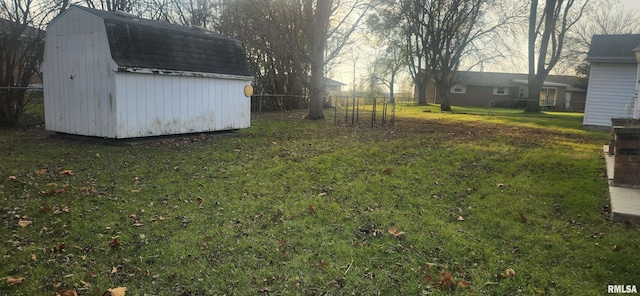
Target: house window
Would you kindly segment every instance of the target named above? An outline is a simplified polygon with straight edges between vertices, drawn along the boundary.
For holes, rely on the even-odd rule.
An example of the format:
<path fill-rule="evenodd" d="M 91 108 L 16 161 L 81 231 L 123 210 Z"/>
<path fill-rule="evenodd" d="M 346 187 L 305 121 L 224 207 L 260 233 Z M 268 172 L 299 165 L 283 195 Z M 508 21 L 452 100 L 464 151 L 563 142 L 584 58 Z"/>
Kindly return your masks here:
<path fill-rule="evenodd" d="M 493 94 L 496 95 L 508 95 L 509 93 L 509 89 L 506 87 L 494 87 Z"/>
<path fill-rule="evenodd" d="M 521 87 L 520 89 L 519 87 L 519 98 L 524 98 L 525 94 L 525 89 Z"/>
<path fill-rule="evenodd" d="M 556 100 L 557 88 L 551 87 L 543 87 L 540 94 L 540 106 L 555 106 L 556 104 Z"/>
<path fill-rule="evenodd" d="M 457 84 L 453 86 L 452 86 L 450 90 L 450 94 L 451 93 L 465 94 L 466 92 L 466 86 Z"/>

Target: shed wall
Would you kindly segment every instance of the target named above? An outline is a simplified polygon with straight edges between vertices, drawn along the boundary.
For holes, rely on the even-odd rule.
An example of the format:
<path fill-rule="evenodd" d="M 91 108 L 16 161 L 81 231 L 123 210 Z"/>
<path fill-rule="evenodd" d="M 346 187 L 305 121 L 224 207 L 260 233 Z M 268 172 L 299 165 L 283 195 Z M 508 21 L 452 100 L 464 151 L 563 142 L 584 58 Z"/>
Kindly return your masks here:
<path fill-rule="evenodd" d="M 637 74 L 637 63 L 592 63 L 587 94 L 584 119 L 582 124 L 593 126 L 611 126 L 611 118 L 618 117 L 631 117 L 627 112 L 627 107 L 635 93 Z"/>
<path fill-rule="evenodd" d="M 110 56 L 109 46 L 102 19 L 80 10 L 72 9 L 51 23 L 47 31 L 43 69 L 45 96 L 45 123 L 48 130 L 59 132 L 91 136 L 110 137 L 115 137 L 115 126 L 114 121 L 116 108 L 114 95 L 113 62 Z"/>
<path fill-rule="evenodd" d="M 246 128 L 250 126 L 250 99 L 244 96 L 243 89 L 249 82 L 245 80 L 222 79 L 216 78 L 176 76 L 122 72 L 115 73 L 117 105 L 117 133 L 116 138 L 127 138 L 188 133 L 227 130 Z"/>

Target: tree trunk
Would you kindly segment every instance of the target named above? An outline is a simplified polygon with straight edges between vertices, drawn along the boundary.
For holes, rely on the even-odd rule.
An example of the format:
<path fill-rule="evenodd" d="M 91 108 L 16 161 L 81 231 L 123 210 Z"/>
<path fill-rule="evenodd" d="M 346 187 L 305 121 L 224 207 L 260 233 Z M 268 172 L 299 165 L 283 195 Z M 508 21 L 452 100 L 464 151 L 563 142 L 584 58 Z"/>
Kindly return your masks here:
<path fill-rule="evenodd" d="M 528 91 L 528 96 L 529 101 L 527 101 L 527 106 L 525 110 L 526 113 L 539 113 L 540 111 L 540 107 L 539 102 L 541 91 L 542 86 L 541 88 L 542 83 L 540 83 L 534 78 L 533 80 L 529 80 Z"/>
<path fill-rule="evenodd" d="M 442 102 L 440 107 L 441 111 L 452 111 L 450 101 L 447 95 L 446 90 L 438 88 L 438 94 L 440 95 Z"/>
<path fill-rule="evenodd" d="M 331 12 L 331 1 L 323 0 L 317 0 L 314 17 L 313 28 L 311 39 L 311 77 L 309 95 L 309 113 L 306 118 L 312 120 L 324 119 L 323 108 L 323 96 L 325 87 L 324 74 L 324 70 L 325 64 L 324 55 L 326 47 L 328 24 Z"/>
<path fill-rule="evenodd" d="M 542 84 L 538 85 L 536 73 L 535 47 L 537 35 L 536 27 L 537 25 L 537 14 L 538 0 L 531 0 L 529 17 L 528 38 L 528 99 L 531 101 L 527 101 L 525 112 L 530 113 L 537 113 L 540 111 L 538 99 L 539 99 Z M 544 63 L 543 59 L 542 63 Z"/>
<path fill-rule="evenodd" d="M 423 77 L 417 76 L 414 80 L 414 82 L 416 86 L 416 94 L 418 101 L 418 105 L 426 105 L 428 104 L 426 98 L 426 92 L 427 82 L 428 80 Z"/>

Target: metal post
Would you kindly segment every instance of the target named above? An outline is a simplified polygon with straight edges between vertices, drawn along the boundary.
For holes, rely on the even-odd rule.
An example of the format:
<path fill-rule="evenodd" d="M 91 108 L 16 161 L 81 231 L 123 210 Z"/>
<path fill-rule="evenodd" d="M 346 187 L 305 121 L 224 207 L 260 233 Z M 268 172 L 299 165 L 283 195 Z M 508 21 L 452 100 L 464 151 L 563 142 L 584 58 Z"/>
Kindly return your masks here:
<path fill-rule="evenodd" d="M 356 113 L 356 122 L 359 123 L 359 99 L 361 98 L 356 98 L 356 106 L 357 104 Z"/>
<path fill-rule="evenodd" d="M 351 124 L 354 125 L 355 113 L 354 114 L 355 110 L 355 106 L 356 104 L 355 97 L 352 97 L 352 120 Z"/>
<path fill-rule="evenodd" d="M 372 113 L 371 126 L 373 128 L 375 124 L 376 110 L 376 97 L 373 97 Z"/>
<path fill-rule="evenodd" d="M 334 124 L 337 124 L 337 97 L 336 95 L 336 100 L 334 102 Z"/>
<path fill-rule="evenodd" d="M 344 100 L 346 101 L 345 114 L 345 124 L 349 123 L 348 122 L 348 99 Z"/>

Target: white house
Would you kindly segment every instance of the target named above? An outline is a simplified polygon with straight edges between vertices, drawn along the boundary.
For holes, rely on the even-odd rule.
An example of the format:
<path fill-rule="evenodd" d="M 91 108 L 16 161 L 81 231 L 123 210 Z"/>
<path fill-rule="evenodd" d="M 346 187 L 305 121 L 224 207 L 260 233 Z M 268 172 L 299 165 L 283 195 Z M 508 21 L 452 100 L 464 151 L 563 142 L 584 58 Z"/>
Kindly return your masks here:
<path fill-rule="evenodd" d="M 637 87 L 639 65 L 633 52 L 640 44 L 640 34 L 626 34 L 624 35 L 594 35 L 587 58 L 591 64 L 591 68 L 583 124 L 587 126 L 611 126 L 611 118 L 628 118 L 632 117 L 633 102 Z"/>
<path fill-rule="evenodd" d="M 49 24 L 47 31 L 43 68 L 45 97 L 45 123 L 48 130 L 64 133 L 117 139 L 139 137 L 239 129 L 250 127 L 250 102 L 252 77 L 240 42 L 210 31 L 139 18 L 122 12 L 108 12 L 73 5 Z"/>

